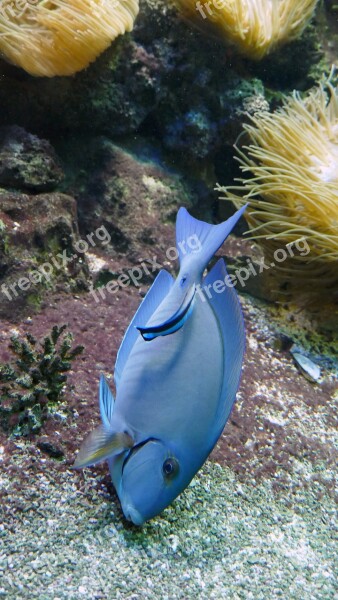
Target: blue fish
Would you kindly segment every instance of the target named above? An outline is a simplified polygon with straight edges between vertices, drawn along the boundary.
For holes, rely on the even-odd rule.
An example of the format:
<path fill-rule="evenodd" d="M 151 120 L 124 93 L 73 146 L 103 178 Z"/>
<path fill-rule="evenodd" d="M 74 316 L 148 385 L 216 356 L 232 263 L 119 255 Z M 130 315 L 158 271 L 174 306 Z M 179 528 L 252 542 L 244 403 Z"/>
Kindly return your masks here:
<path fill-rule="evenodd" d="M 228 277 L 223 259 L 219 260 L 207 275 L 203 277 L 205 268 L 245 210 L 245 205 L 224 223 L 211 225 L 194 218 L 182 207 L 178 212 L 176 226 L 176 239 L 181 269 L 176 280 L 165 270 L 161 270 L 129 325 L 117 355 L 114 377 L 116 392 L 116 401 L 105 378 L 101 376 L 99 388 L 99 399 L 102 424 L 91 433 L 81 447 L 73 467 L 80 468 L 107 460 L 111 474 L 125 517 L 136 525 L 140 525 L 162 512 L 186 487 L 203 464 L 218 440 L 230 414 L 239 384 L 245 339 L 242 313 L 237 295 Z"/>

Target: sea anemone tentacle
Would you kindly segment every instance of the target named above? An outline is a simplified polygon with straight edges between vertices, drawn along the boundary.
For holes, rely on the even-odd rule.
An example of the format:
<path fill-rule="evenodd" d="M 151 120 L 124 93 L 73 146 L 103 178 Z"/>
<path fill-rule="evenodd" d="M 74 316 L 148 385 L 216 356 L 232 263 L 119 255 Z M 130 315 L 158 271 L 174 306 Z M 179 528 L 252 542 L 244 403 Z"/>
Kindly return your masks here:
<path fill-rule="evenodd" d="M 249 228 L 247 235 L 261 245 L 267 260 L 272 262 L 275 251 L 302 238 L 306 240 L 309 247 L 309 254 L 289 256 L 285 262 L 276 265 L 269 275 L 285 289 L 285 284 L 291 295 L 303 293 L 309 297 L 322 297 L 330 290 L 334 296 L 338 291 L 338 93 L 329 78 L 303 98 L 296 92 L 274 113 L 264 112 L 256 113 L 244 127 L 250 142 L 236 151 L 243 177 L 236 179 L 238 185 L 223 187 L 218 184 L 216 189 L 221 193 L 221 199 L 230 200 L 238 208 L 249 201 L 250 203 L 245 215 Z M 318 286 L 312 285 L 316 279 Z"/>
<path fill-rule="evenodd" d="M 131 30 L 138 11 L 138 0 L 27 0 L 24 10 L 20 10 L 13 0 L 5 0 L 0 9 L 0 51 L 12 63 L 23 68 L 32 75 L 41 76 L 71 75 L 83 69 L 108 47 L 117 36 Z"/>
<path fill-rule="evenodd" d="M 254 60 L 259 60 L 278 47 L 299 37 L 310 20 L 317 4 L 318 0 L 182 0 L 174 0 L 175 3 L 184 19 L 191 22 L 200 29 L 215 33 L 221 38 L 233 45 L 243 54 Z"/>

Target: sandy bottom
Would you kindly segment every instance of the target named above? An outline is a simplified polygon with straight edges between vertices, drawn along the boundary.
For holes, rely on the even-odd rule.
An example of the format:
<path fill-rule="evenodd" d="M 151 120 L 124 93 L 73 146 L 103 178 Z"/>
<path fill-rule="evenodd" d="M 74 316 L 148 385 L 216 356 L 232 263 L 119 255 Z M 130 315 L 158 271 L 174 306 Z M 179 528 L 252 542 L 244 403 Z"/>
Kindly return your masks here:
<path fill-rule="evenodd" d="M 336 598 L 337 584 L 337 515 L 333 501 L 326 495 L 317 503 L 315 488 L 276 498 L 268 482 L 257 485 L 242 485 L 229 469 L 209 461 L 183 495 L 161 516 L 139 529 L 125 523 L 117 506 L 112 500 L 101 478 L 87 474 L 80 491 L 77 479 L 82 476 L 67 470 L 56 486 L 52 474 L 32 477 L 31 492 L 25 491 L 25 509 L 14 521 L 1 524 L 0 593 L 5 598 L 73 599 L 78 598 L 109 599 L 162 599 L 191 598 L 272 599 L 276 598 L 313 599 Z M 3 483 L 10 497 L 12 492 L 12 483 L 6 479 Z"/>

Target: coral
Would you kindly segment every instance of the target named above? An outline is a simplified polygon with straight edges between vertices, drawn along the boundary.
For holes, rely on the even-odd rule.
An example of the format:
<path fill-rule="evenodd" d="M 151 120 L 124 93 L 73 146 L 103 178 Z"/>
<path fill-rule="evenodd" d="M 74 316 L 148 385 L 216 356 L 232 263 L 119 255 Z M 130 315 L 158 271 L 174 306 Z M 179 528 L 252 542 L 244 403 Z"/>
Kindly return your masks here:
<path fill-rule="evenodd" d="M 109 252 L 111 256 L 125 255 L 125 266 L 128 266 L 129 261 L 138 263 L 140 258 L 152 257 L 155 246 L 159 260 L 162 252 L 167 250 L 162 240 L 175 218 L 178 206 L 184 205 L 190 208 L 195 198 L 189 185 L 183 185 L 180 178 L 160 167 L 156 161 L 140 156 L 114 144 L 107 139 L 101 138 L 87 148 L 86 157 L 90 166 L 87 170 L 90 175 L 78 199 L 79 226 L 82 232 L 89 233 L 103 224 L 111 237 Z M 73 185 L 75 194 L 78 187 L 76 180 Z"/>
<path fill-rule="evenodd" d="M 321 297 L 330 302 L 333 294 L 337 293 L 338 235 L 337 229 L 338 219 L 338 101 L 337 90 L 329 80 L 323 82 L 303 99 L 295 92 L 276 113 L 261 112 L 251 118 L 251 123 L 243 126 L 251 143 L 238 150 L 240 167 L 244 177 L 238 179 L 242 185 L 223 188 L 219 184 L 216 189 L 222 192 L 224 199 L 233 201 L 237 208 L 249 200 L 250 206 L 244 215 L 250 227 L 251 238 L 257 239 L 270 263 L 276 263 L 275 252 L 284 246 L 294 243 L 301 238 L 305 238 L 311 251 L 303 256 L 296 253 L 274 267 L 270 272 L 289 291 L 299 296 L 303 293 L 309 298 Z"/>
<path fill-rule="evenodd" d="M 48 416 L 48 407 L 63 401 L 67 377 L 66 373 L 71 369 L 71 362 L 83 352 L 84 346 L 78 346 L 72 349 L 72 337 L 71 333 L 64 334 L 67 325 L 59 327 L 55 324 L 50 334 L 39 344 L 31 334 L 27 334 L 23 340 L 16 336 L 12 336 L 9 348 L 18 359 L 13 363 L 0 364 L 0 389 L 1 393 L 0 410 L 2 425 L 9 430 L 13 430 L 15 434 L 20 435 L 39 431 L 43 423 Z"/>
<path fill-rule="evenodd" d="M 41 76 L 70 75 L 83 69 L 108 47 L 113 39 L 120 34 L 131 30 L 138 11 L 138 0 L 126 0 L 122 2 L 111 0 L 32 0 L 24 1 L 4 0 L 1 4 L 0 15 L 0 49 L 8 60 L 21 67 L 32 75 Z"/>
<path fill-rule="evenodd" d="M 217 33 L 223 38 L 237 47 L 240 52 L 252 59 L 260 59 L 279 46 L 299 37 L 312 16 L 318 0 L 300 0 L 296 2 L 292 0 L 211 0 L 206 2 L 191 0 L 174 0 L 183 16 L 201 28 L 205 28 Z"/>

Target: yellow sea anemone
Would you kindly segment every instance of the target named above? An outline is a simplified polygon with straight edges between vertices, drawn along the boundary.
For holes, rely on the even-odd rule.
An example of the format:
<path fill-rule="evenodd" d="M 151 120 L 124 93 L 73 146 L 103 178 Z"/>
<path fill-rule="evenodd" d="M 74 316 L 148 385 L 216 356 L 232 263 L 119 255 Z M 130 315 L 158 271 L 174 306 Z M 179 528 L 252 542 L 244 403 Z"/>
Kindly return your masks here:
<path fill-rule="evenodd" d="M 319 296 L 332 300 L 328 290 L 337 293 L 338 287 L 338 102 L 337 89 L 327 80 L 303 99 L 295 92 L 276 113 L 263 112 L 251 117 L 251 123 L 243 126 L 251 143 L 238 150 L 238 158 L 244 177 L 239 179 L 242 185 L 225 188 L 218 185 L 217 189 L 224 193 L 223 198 L 232 201 L 237 208 L 247 202 L 251 203 L 245 215 L 250 228 L 250 237 L 257 240 L 262 245 L 268 264 L 275 263 L 268 276 L 285 285 L 286 289 L 294 295 Z M 310 249 L 306 255 L 298 252 L 295 243 L 301 239 L 305 239 Z M 276 257 L 279 249 L 285 249 L 287 257 L 282 261 Z M 294 256 L 288 251 L 288 247 L 293 248 Z"/>
<path fill-rule="evenodd" d="M 131 30 L 138 11 L 138 0 L 0 0 L 0 50 L 10 62 L 25 69 L 28 73 L 38 76 L 70 75 L 83 69 L 110 45 L 111 41 L 120 34 Z"/>
<path fill-rule="evenodd" d="M 174 0 L 184 18 L 190 20 L 200 28 L 206 28 L 216 32 L 229 42 L 237 47 L 241 53 L 252 59 L 260 59 L 269 53 L 274 48 L 299 37 L 312 16 L 318 0 Z"/>

